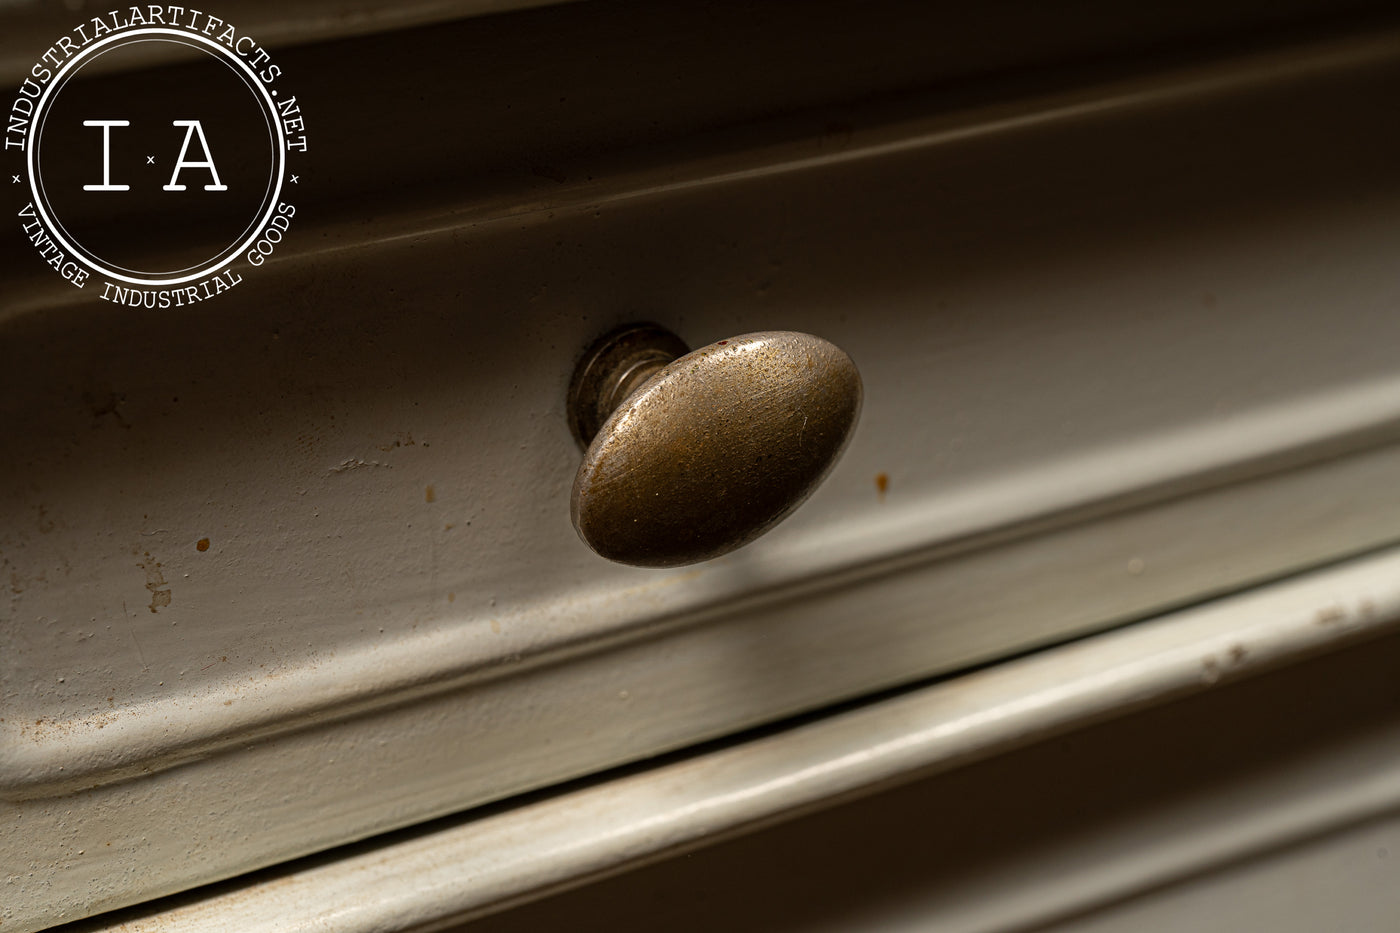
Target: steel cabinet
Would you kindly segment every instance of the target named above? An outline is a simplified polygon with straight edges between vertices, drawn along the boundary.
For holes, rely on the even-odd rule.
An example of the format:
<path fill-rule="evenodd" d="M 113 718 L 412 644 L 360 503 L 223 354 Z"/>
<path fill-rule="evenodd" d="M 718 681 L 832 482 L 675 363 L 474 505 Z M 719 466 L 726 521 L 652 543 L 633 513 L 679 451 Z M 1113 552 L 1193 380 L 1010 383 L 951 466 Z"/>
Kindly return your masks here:
<path fill-rule="evenodd" d="M 4 929 L 26 930 L 128 906 L 351 844 L 418 825 L 422 842 L 499 853 L 398 919 L 438 923 L 704 841 L 706 805 L 724 832 L 1232 679 L 1386 631 L 1394 619 L 1400 359 L 1395 95 L 1400 86 L 1400 31 L 1370 6 L 1230 4 L 1121 11 L 1094 4 L 1016 5 L 984 13 L 908 3 L 656 7 L 595 2 L 486 14 L 485 6 L 330 7 L 331 16 L 235 4 L 295 77 L 317 143 L 285 249 L 229 296 L 179 312 L 124 308 L 68 287 L 18 246 L 0 253 L 0 413 L 10 441 L 0 467 L 4 714 L 0 727 L 0 851 L 5 852 Z M 864 414 L 843 460 L 801 511 L 749 548 L 694 567 L 652 572 L 607 563 L 583 547 L 569 525 L 569 488 L 580 457 L 563 412 L 568 377 L 585 346 L 616 323 L 655 320 L 697 345 L 751 330 L 800 329 L 832 340 L 857 360 L 866 386 Z M 508 819 L 490 845 L 429 822 L 523 795 L 758 729 L 778 730 L 752 755 L 739 743 L 711 771 L 639 774 L 589 789 L 570 822 L 546 808 L 559 847 L 529 849 Z M 58 14 L 10 10 L 3 67 Z M 586 817 L 612 813 L 612 849 Z"/>

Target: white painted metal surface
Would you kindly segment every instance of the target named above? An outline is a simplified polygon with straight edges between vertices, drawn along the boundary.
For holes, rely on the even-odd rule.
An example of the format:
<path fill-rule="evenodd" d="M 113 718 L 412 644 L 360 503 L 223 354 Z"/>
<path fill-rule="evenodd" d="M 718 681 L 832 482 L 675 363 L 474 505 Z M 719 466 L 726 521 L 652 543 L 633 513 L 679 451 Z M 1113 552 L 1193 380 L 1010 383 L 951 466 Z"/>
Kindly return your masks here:
<path fill-rule="evenodd" d="M 380 931 L 434 928 L 625 869 L 866 792 L 1047 738 L 1067 729 L 1223 684 L 1325 648 L 1395 629 L 1400 620 L 1400 551 L 1394 551 L 1044 652 L 734 746 L 302 868 L 101 926 L 112 933 L 178 929 L 184 931 Z M 917 922 L 952 930 L 1013 930 L 1225 863 L 1400 807 L 1400 759 L 1370 749 L 1364 766 L 1356 759 L 1346 791 L 1298 774 L 1273 776 L 1288 792 L 1262 795 L 1206 828 L 1199 825 L 1132 837 L 1142 856 L 1107 865 L 1104 850 L 1086 859 L 1075 881 L 1064 877 L 1069 864 L 1042 861 L 1043 879 L 964 901 L 962 913 L 919 914 Z"/>
<path fill-rule="evenodd" d="M 621 159 L 550 192 L 453 199 L 388 218 L 307 224 L 266 275 L 198 315 L 157 316 L 79 298 L 32 263 L 7 265 L 0 319 L 0 415 L 15 446 L 0 466 L 0 563 L 5 575 L 0 827 L 7 925 L 23 930 L 179 890 L 866 693 L 1063 639 L 1394 542 L 1400 535 L 1400 335 L 1395 121 L 1383 120 L 1400 85 L 1400 37 L 1382 33 L 1017 102 L 760 145 L 723 136 L 696 155 Z M 587 553 L 569 529 L 567 495 L 577 456 L 561 408 L 574 357 L 601 330 L 641 315 L 698 342 L 768 326 L 809 329 L 851 350 L 866 378 L 865 420 L 843 462 L 802 513 L 753 548 L 695 570 L 659 574 L 609 566 Z"/>

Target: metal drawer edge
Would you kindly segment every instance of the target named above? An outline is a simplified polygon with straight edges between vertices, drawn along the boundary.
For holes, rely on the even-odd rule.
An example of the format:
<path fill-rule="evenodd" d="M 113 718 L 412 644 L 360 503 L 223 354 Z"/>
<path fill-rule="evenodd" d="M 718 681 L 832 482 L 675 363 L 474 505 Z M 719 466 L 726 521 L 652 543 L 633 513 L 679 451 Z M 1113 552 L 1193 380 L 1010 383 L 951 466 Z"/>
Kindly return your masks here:
<path fill-rule="evenodd" d="M 206 898 L 97 922 L 89 929 L 128 933 L 166 929 L 273 931 L 423 929 L 490 912 L 859 795 L 1041 740 L 1080 725 L 1199 691 L 1395 628 L 1400 619 L 1400 550 L 1392 550 L 954 679 L 775 734 L 402 841 L 316 864 L 247 886 L 232 885 Z M 1198 869 L 1400 805 L 1400 775 L 1358 775 L 1356 790 L 1330 807 L 1298 807 L 1257 822 L 1252 833 L 1221 835 L 1153 868 L 1160 876 Z M 1111 882 L 1135 890 L 1147 879 L 1121 876 Z M 1080 892 L 1101 900 L 1113 892 Z"/>

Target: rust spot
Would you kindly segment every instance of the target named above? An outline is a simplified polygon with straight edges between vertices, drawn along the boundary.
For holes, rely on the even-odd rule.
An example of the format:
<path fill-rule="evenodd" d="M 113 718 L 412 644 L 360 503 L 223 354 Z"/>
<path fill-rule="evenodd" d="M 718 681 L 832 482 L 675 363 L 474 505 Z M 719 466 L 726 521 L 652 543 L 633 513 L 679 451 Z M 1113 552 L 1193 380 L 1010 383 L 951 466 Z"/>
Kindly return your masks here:
<path fill-rule="evenodd" d="M 453 602 L 455 599 L 455 592 L 449 592 L 447 597 L 449 602 Z"/>
<path fill-rule="evenodd" d="M 435 501 L 435 489 L 433 485 L 427 485 L 425 491 L 425 502 L 432 503 Z"/>
<path fill-rule="evenodd" d="M 881 472 L 876 475 L 874 480 L 880 500 L 883 501 L 887 492 L 889 484 L 889 479 L 886 473 Z"/>
<path fill-rule="evenodd" d="M 1321 626 L 1329 626 L 1337 624 L 1345 620 L 1346 614 L 1341 607 L 1330 607 L 1319 611 L 1314 618 L 1314 624 Z"/>
<path fill-rule="evenodd" d="M 1205 683 L 1212 684 L 1216 682 L 1220 676 L 1220 664 L 1214 656 L 1206 656 L 1202 661 L 1202 678 Z"/>
<path fill-rule="evenodd" d="M 498 619 L 492 619 L 490 623 L 491 628 L 494 633 L 500 633 L 501 629 L 500 624 Z"/>
<path fill-rule="evenodd" d="M 1248 652 L 1243 644 L 1235 644 L 1230 649 L 1229 654 L 1229 658 L 1232 665 L 1238 665 L 1244 662 L 1247 657 Z"/>
<path fill-rule="evenodd" d="M 210 545 L 210 541 L 208 537 L 199 539 L 196 545 L 197 551 L 204 552 L 208 550 Z"/>

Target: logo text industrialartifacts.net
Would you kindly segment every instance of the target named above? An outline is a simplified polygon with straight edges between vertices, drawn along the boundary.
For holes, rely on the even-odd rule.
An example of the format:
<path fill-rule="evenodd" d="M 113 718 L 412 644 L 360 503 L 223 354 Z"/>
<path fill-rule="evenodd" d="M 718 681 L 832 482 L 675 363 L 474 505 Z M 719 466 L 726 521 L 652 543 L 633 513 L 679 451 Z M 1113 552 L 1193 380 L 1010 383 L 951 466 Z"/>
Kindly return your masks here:
<path fill-rule="evenodd" d="M 203 301 L 242 283 L 242 268 L 264 266 L 289 231 L 297 207 L 283 196 L 301 185 L 308 142 L 298 98 L 279 83 L 282 70 L 257 40 L 209 12 L 174 5 L 152 4 L 115 9 L 78 23 L 40 55 L 21 84 L 8 112 L 2 150 L 10 185 L 23 185 L 17 216 L 24 236 L 44 261 L 76 288 L 93 288 L 105 300 L 133 307 L 171 308 Z"/>

